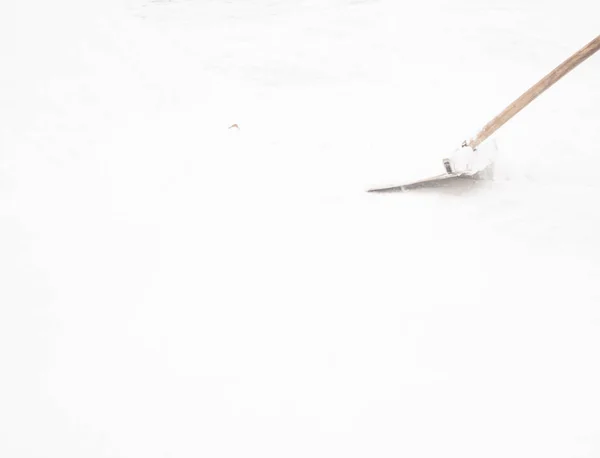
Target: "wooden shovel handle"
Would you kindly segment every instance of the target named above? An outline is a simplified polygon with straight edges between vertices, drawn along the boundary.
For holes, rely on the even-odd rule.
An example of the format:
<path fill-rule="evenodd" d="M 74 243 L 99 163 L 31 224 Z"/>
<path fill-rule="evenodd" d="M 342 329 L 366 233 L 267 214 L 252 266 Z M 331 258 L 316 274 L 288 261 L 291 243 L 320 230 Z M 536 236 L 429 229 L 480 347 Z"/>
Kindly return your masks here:
<path fill-rule="evenodd" d="M 491 135 L 536 98 L 573 69 L 600 49 L 600 35 L 574 54 L 558 66 L 513 102 L 479 131 L 467 144 L 474 149 Z"/>

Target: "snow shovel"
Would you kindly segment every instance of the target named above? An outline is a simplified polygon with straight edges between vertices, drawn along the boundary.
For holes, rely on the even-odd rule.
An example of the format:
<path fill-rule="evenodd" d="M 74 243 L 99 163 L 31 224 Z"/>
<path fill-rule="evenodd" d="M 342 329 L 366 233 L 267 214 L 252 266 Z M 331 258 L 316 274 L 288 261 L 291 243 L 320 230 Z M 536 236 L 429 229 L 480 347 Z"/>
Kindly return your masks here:
<path fill-rule="evenodd" d="M 443 159 L 444 173 L 425 179 L 398 185 L 369 189 L 368 192 L 403 191 L 416 188 L 441 186 L 449 179 L 481 179 L 490 174 L 493 166 L 493 159 L 491 153 L 486 153 L 478 149 L 483 142 L 530 103 L 564 76 L 600 49 L 600 35 L 558 66 L 509 105 L 503 111 L 484 126 L 474 137 L 467 141 L 448 158 Z"/>

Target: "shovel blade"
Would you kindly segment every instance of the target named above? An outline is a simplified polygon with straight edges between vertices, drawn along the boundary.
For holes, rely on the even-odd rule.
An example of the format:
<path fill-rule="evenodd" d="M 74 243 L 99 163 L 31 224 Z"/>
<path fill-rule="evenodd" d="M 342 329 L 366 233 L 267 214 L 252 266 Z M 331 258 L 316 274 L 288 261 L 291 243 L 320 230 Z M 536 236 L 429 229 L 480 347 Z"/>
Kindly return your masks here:
<path fill-rule="evenodd" d="M 420 180 L 399 184 L 369 189 L 368 192 L 376 193 L 395 192 L 401 192 L 419 189 L 452 188 L 468 188 L 472 186 L 477 182 L 481 180 L 486 179 L 488 170 L 485 170 L 472 175 L 462 174 L 450 174 L 446 173 Z"/>
<path fill-rule="evenodd" d="M 494 143 L 491 149 L 474 150 L 465 144 L 457 150 L 448 158 L 443 159 L 444 173 L 418 180 L 399 184 L 368 189 L 368 192 L 400 192 L 414 189 L 429 188 L 448 188 L 452 187 L 461 188 L 471 187 L 476 181 L 492 179 L 493 175 L 493 158 L 496 148 Z"/>

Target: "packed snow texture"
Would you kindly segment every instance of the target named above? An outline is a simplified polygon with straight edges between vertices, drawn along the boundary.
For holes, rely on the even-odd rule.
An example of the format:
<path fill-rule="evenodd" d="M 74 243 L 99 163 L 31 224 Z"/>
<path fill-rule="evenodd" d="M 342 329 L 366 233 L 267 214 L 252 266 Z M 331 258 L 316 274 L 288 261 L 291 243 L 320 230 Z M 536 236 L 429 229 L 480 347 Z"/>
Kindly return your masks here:
<path fill-rule="evenodd" d="M 426 0 L 418 3 L 387 0 L 171 0 L 30 0 L 1 2 L 0 15 L 0 456 L 13 458 L 204 457 L 513 457 L 576 458 L 600 456 L 600 184 L 600 54 L 590 58 L 495 134 L 498 149 L 495 180 L 467 188 L 380 195 L 364 193 L 367 188 L 436 174 L 443 158 L 547 72 L 598 34 L 598 0 Z"/>

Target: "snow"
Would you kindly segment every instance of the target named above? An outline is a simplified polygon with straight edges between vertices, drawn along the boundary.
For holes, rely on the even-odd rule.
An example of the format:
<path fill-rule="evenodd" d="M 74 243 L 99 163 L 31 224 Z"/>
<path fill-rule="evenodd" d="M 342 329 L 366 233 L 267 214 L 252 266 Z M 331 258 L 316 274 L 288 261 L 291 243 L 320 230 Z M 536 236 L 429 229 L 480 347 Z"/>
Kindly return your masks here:
<path fill-rule="evenodd" d="M 597 169 L 600 164 L 600 54 L 592 57 L 497 132 L 497 179 L 472 188 L 376 195 L 365 193 L 367 188 L 430 175 L 440 161 L 539 78 L 598 34 L 598 1 L 427 0 L 418 4 L 389 1 L 193 0 L 27 1 L 0 5 L 0 333 L 0 455 L 10 457 L 235 457 L 239 456 L 596 457 L 600 452 L 600 371 L 597 354 L 600 343 L 600 255 Z"/>

